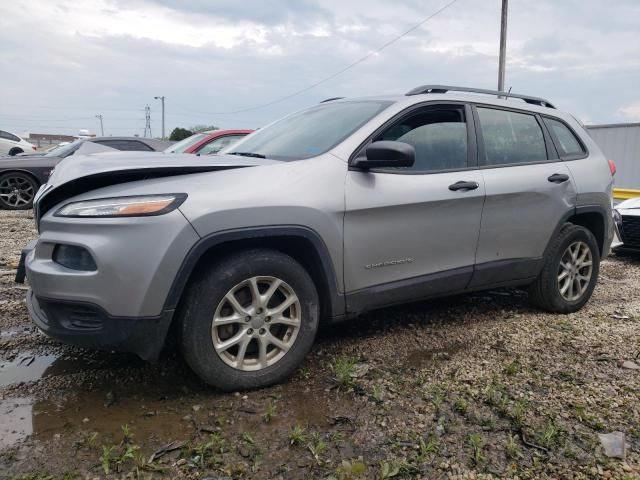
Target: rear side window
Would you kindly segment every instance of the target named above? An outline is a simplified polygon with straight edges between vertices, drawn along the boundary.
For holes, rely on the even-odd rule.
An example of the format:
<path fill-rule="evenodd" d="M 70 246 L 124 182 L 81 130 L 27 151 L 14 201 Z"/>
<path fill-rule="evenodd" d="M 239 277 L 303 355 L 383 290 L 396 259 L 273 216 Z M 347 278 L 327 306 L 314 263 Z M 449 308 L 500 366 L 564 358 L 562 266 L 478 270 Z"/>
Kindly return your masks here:
<path fill-rule="evenodd" d="M 244 135 L 228 135 L 226 136 L 217 138 L 200 148 L 197 152 L 202 155 L 213 154 L 217 153 L 223 149 L 232 145 L 236 143 L 240 139 L 244 137 Z"/>
<path fill-rule="evenodd" d="M 145 143 L 133 140 L 101 140 L 96 142 L 115 149 L 123 151 L 153 151 L 153 149 L 147 145 Z"/>
<path fill-rule="evenodd" d="M 534 115 L 516 112 L 486 108 L 477 108 L 484 144 L 485 156 L 481 161 L 482 165 L 491 166 L 537 162 L 548 160 L 543 132 Z"/>
<path fill-rule="evenodd" d="M 374 139 L 374 141 L 389 140 L 407 143 L 415 148 L 416 155 L 414 165 L 410 167 L 398 167 L 391 170 L 422 172 L 453 170 L 467 167 L 467 129 L 463 107 L 448 107 L 431 108 L 427 107 L 397 122 Z"/>
<path fill-rule="evenodd" d="M 15 142 L 20 142 L 20 138 L 8 132 L 2 131 L 0 131 L 0 138 L 2 138 Z"/>
<path fill-rule="evenodd" d="M 585 154 L 585 151 L 580 142 L 572 131 L 563 122 L 548 117 L 544 117 L 544 121 L 554 138 L 561 157 L 565 158 L 566 157 L 581 156 Z"/>

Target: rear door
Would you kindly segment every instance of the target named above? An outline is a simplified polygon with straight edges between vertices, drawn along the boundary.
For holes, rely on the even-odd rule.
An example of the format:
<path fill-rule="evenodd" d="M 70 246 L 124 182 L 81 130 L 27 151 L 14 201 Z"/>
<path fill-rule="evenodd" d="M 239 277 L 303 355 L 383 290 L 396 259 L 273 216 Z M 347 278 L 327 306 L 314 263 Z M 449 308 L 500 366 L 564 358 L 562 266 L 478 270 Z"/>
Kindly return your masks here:
<path fill-rule="evenodd" d="M 464 289 L 472 276 L 484 194 L 484 186 L 482 176 L 476 165 L 476 144 L 470 107 L 460 104 L 432 104 L 412 109 L 391 121 L 372 136 L 370 141 L 393 140 L 412 144 L 416 151 L 416 161 L 413 167 L 380 169 L 364 171 L 349 170 L 346 181 L 346 208 L 344 224 L 345 281 L 348 309 L 355 312 L 380 306 Z M 468 188 L 459 188 L 458 182 L 466 182 Z M 365 144 L 355 156 L 364 154 Z"/>
<path fill-rule="evenodd" d="M 479 164 L 485 184 L 486 193 L 476 259 L 477 266 L 470 286 L 492 285 L 535 277 L 539 270 L 545 248 L 562 218 L 575 206 L 576 190 L 567 166 L 559 159 L 548 133 L 538 115 L 528 112 L 483 105 L 473 107 L 479 150 Z"/>

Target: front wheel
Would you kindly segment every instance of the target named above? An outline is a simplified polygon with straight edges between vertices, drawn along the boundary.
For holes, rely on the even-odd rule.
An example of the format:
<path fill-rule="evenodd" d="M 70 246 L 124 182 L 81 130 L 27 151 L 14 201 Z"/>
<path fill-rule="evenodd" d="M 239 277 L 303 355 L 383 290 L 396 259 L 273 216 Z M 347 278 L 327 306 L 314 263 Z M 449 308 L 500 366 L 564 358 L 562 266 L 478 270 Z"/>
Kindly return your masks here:
<path fill-rule="evenodd" d="M 565 224 L 557 236 L 550 245 L 544 260 L 543 268 L 535 282 L 530 286 L 529 295 L 532 303 L 545 310 L 558 313 L 572 313 L 582 308 L 590 298 L 597 282 L 600 258 L 599 249 L 594 235 L 586 228 L 572 224 Z"/>
<path fill-rule="evenodd" d="M 315 338 L 319 320 L 319 305 L 317 291 L 312 280 L 304 268 L 289 256 L 273 250 L 257 249 L 233 254 L 210 268 L 199 273 L 189 286 L 179 316 L 181 327 L 180 348 L 188 364 L 207 383 L 226 391 L 258 388 L 274 384 L 286 378 L 297 368 L 311 348 Z"/>

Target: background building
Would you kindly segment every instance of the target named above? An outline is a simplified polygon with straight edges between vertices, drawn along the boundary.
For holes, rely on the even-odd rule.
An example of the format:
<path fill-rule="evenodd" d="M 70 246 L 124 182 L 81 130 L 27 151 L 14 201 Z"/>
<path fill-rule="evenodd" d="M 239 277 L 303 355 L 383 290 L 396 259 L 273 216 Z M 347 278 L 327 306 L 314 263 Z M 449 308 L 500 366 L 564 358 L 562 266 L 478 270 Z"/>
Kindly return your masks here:
<path fill-rule="evenodd" d="M 586 127 L 591 136 L 601 148 L 607 158 L 615 161 L 617 168 L 615 180 L 616 198 L 627 198 L 631 196 L 640 196 L 640 123 L 626 123 L 622 124 L 590 125 Z"/>

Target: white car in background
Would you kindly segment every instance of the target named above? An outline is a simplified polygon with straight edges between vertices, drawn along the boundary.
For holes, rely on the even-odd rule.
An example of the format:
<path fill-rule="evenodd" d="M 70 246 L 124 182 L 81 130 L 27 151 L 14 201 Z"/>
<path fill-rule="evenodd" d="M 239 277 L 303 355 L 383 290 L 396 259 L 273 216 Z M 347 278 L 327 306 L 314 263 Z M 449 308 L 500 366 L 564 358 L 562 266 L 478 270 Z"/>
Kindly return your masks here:
<path fill-rule="evenodd" d="M 35 146 L 16 135 L 6 131 L 0 130 L 0 155 L 5 155 L 7 154 L 11 156 L 26 152 L 28 153 L 36 150 Z"/>

